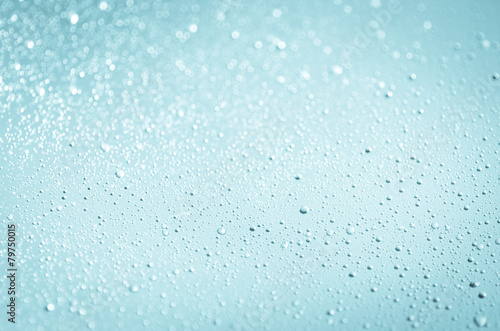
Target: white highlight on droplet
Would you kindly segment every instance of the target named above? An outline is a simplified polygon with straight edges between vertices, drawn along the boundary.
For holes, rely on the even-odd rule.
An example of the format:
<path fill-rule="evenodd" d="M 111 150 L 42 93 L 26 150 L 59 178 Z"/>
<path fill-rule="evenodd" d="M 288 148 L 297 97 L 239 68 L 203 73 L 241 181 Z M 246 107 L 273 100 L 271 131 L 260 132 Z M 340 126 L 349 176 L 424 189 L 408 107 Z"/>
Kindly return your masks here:
<path fill-rule="evenodd" d="M 191 24 L 189 27 L 189 31 L 192 33 L 196 33 L 198 29 L 198 26 L 195 24 Z"/>
<path fill-rule="evenodd" d="M 79 16 L 76 14 L 71 15 L 71 19 L 70 17 L 71 24 L 77 24 L 79 20 Z"/>
<path fill-rule="evenodd" d="M 332 68 L 333 72 L 338 75 L 340 75 L 344 72 L 343 71 L 342 67 L 338 66 L 339 65 L 334 65 Z"/>

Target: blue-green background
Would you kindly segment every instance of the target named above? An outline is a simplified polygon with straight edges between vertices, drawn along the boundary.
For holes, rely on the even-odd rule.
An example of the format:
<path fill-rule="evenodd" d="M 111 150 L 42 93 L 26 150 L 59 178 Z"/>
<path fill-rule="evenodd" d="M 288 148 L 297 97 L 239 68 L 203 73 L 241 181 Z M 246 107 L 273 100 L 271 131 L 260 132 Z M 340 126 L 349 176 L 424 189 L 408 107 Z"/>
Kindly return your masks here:
<path fill-rule="evenodd" d="M 18 226 L 17 325 L 11 326 L 3 312 L 0 329 L 35 330 L 371 330 L 431 330 L 500 329 L 499 274 L 500 233 L 499 200 L 500 2 L 496 1 L 131 1 L 1 1 L 0 10 L 0 215 L 5 235 L 0 235 L 0 272 L 6 269 L 7 225 L 13 222 Z M 0 299 L 7 304 L 7 279 L 2 276 Z"/>

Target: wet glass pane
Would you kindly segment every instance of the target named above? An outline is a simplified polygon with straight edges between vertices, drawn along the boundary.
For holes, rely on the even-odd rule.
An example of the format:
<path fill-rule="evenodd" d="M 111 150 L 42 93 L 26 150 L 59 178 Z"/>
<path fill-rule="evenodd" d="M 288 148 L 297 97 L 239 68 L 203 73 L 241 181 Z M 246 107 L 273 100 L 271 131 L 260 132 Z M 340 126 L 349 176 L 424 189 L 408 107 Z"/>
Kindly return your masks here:
<path fill-rule="evenodd" d="M 3 233 L 0 237 L 2 319 L 0 329 L 37 330 L 431 330 L 500 329 L 499 286 L 500 227 L 499 202 L 500 1 L 331 0 L 327 1 L 119 1 L 1 0 L 0 9 L 0 213 Z"/>

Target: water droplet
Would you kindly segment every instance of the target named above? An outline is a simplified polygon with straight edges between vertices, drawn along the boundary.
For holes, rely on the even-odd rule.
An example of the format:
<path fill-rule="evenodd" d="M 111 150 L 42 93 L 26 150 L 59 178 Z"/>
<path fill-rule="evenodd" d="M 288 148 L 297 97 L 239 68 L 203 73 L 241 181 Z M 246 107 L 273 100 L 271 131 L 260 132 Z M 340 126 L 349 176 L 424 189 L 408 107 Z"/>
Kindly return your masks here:
<path fill-rule="evenodd" d="M 487 321 L 486 317 L 482 316 L 476 316 L 474 319 L 475 324 L 479 327 L 483 327 L 485 326 Z"/>
<path fill-rule="evenodd" d="M 356 230 L 352 227 L 348 227 L 346 230 L 346 233 L 350 235 L 353 235 L 355 231 Z"/>
<path fill-rule="evenodd" d="M 478 282 L 472 282 L 468 285 L 472 288 L 474 288 L 479 286 L 481 284 Z"/>
<path fill-rule="evenodd" d="M 189 27 L 189 31 L 192 33 L 196 33 L 198 29 L 198 26 L 195 24 L 191 24 Z"/>
<path fill-rule="evenodd" d="M 105 152 L 109 152 L 111 148 L 110 145 L 104 143 L 102 144 L 101 145 L 101 149 Z"/>
<path fill-rule="evenodd" d="M 117 170 L 115 174 L 116 176 L 116 177 L 120 178 L 124 177 L 125 173 L 124 171 L 120 169 L 121 170 Z"/>
<path fill-rule="evenodd" d="M 217 233 L 221 235 L 225 235 L 226 234 L 226 230 L 223 228 L 219 228 L 217 231 Z"/>
<path fill-rule="evenodd" d="M 71 14 L 70 21 L 71 19 L 71 24 L 77 24 L 79 20 L 79 18 L 78 14 L 73 14 L 72 16 Z"/>
<path fill-rule="evenodd" d="M 305 214 L 309 212 L 309 208 L 306 206 L 304 205 L 300 207 L 300 213 Z"/>
<path fill-rule="evenodd" d="M 337 75 L 341 75 L 343 72 L 343 68 L 337 65 L 334 65 L 332 68 L 333 72 Z"/>
<path fill-rule="evenodd" d="M 47 311 L 54 311 L 55 309 L 55 305 L 53 303 L 49 303 L 46 307 Z"/>

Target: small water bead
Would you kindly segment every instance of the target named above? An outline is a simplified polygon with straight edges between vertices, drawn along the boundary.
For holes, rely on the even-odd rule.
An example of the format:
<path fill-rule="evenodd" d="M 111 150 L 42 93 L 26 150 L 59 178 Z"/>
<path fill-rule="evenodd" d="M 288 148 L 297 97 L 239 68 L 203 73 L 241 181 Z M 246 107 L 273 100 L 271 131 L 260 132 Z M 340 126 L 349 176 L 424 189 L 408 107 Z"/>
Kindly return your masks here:
<path fill-rule="evenodd" d="M 53 303 L 49 303 L 46 307 L 47 311 L 54 311 L 55 309 L 55 305 Z"/>
<path fill-rule="evenodd" d="M 189 31 L 192 33 L 196 33 L 198 29 L 198 26 L 195 24 L 191 24 L 189 27 Z"/>
<path fill-rule="evenodd" d="M 485 326 L 487 321 L 486 317 L 482 316 L 476 316 L 474 319 L 474 323 L 479 327 L 483 327 Z"/>
<path fill-rule="evenodd" d="M 70 18 L 71 24 L 77 24 L 79 20 L 79 18 L 78 14 L 72 14 Z"/>
<path fill-rule="evenodd" d="M 346 230 L 346 233 L 350 235 L 353 235 L 355 231 L 356 230 L 352 227 L 348 227 Z"/>
<path fill-rule="evenodd" d="M 337 65 L 334 65 L 332 68 L 333 72 L 338 75 L 341 75 L 343 72 L 343 68 Z"/>
<path fill-rule="evenodd" d="M 300 207 L 300 213 L 305 214 L 309 212 L 309 208 L 306 206 L 304 205 Z"/>
<path fill-rule="evenodd" d="M 107 152 L 109 152 L 111 148 L 110 145 L 104 143 L 100 145 L 102 146 L 101 147 L 102 151 Z"/>
<path fill-rule="evenodd" d="M 120 178 L 124 177 L 125 173 L 123 170 L 117 170 L 115 174 L 116 176 L 116 177 Z"/>
<path fill-rule="evenodd" d="M 472 282 L 468 285 L 472 288 L 474 288 L 479 286 L 481 284 L 478 282 Z"/>
<path fill-rule="evenodd" d="M 223 228 L 219 228 L 217 231 L 218 234 L 220 235 L 224 235 L 226 234 L 226 230 Z"/>
<path fill-rule="evenodd" d="M 282 50 L 286 48 L 286 43 L 283 41 L 279 41 L 277 45 L 280 50 Z"/>
<path fill-rule="evenodd" d="M 434 223 L 432 223 L 431 227 L 434 229 L 438 229 L 439 228 L 439 224 L 436 222 Z"/>

